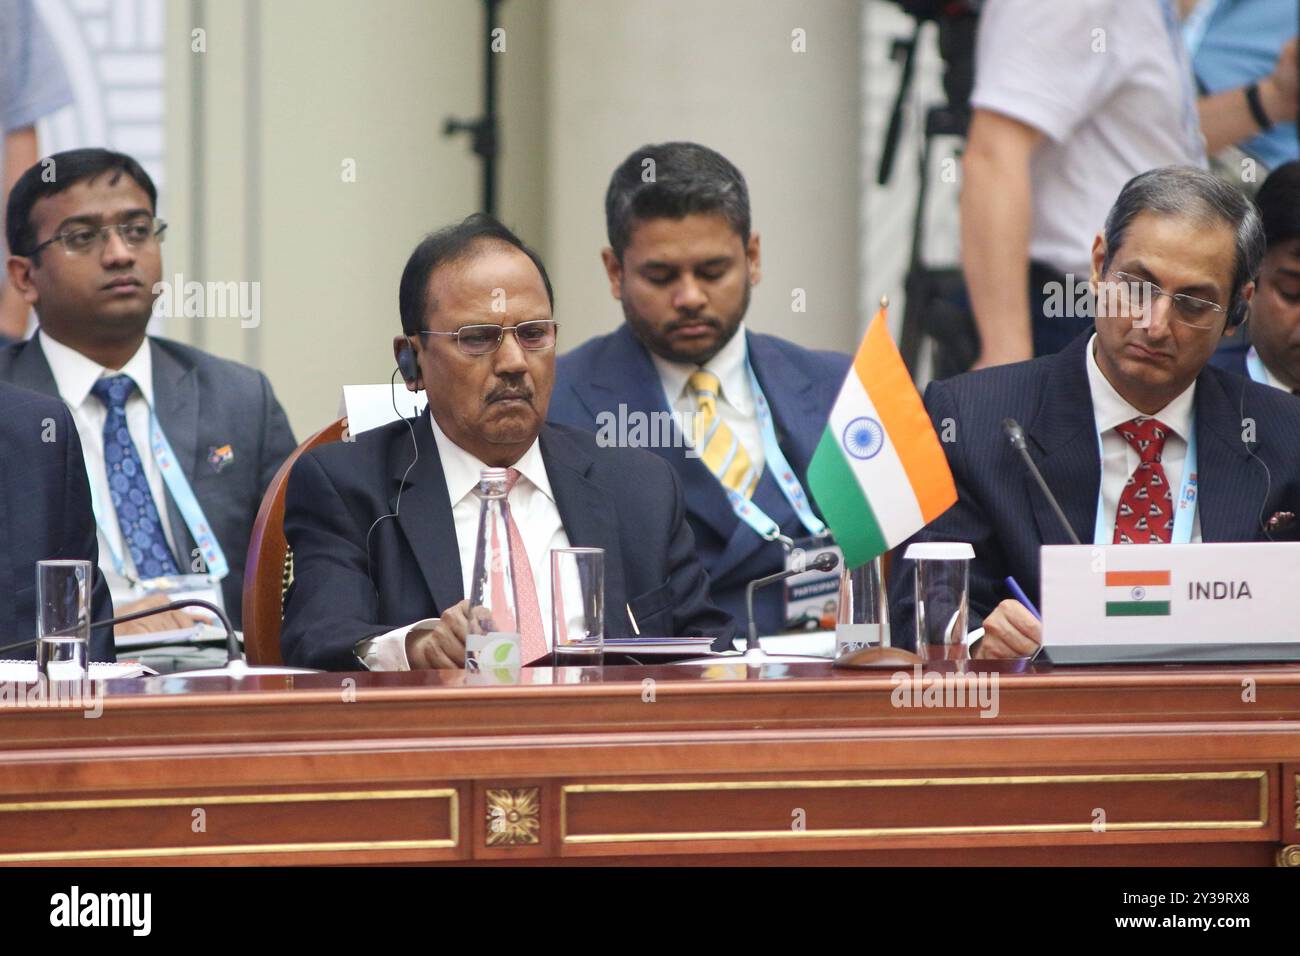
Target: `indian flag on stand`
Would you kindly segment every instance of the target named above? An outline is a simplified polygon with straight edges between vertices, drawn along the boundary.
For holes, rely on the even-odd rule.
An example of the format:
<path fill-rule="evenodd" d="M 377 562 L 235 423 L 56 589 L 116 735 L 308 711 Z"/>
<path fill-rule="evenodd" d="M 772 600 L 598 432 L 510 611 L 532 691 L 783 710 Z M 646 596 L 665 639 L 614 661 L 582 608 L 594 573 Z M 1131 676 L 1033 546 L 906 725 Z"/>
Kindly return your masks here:
<path fill-rule="evenodd" d="M 922 401 L 889 332 L 884 302 L 866 332 L 808 468 L 808 486 L 844 555 L 846 568 L 858 567 L 898 545 L 957 502 L 957 494 L 947 460 Z"/>
<path fill-rule="evenodd" d="M 1131 616 L 1169 616 L 1172 596 L 1171 572 L 1167 570 L 1150 571 L 1114 571 L 1105 573 L 1106 597 L 1106 617 Z"/>

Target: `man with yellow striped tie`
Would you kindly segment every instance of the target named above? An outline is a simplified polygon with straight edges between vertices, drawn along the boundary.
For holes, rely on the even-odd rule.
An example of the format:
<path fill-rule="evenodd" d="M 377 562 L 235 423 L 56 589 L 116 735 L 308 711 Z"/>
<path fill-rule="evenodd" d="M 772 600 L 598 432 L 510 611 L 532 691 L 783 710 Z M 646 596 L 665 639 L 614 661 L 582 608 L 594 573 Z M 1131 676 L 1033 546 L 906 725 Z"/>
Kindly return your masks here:
<path fill-rule="evenodd" d="M 752 231 L 747 187 L 740 170 L 715 151 L 693 143 L 665 143 L 636 149 L 614 172 L 605 198 L 609 247 L 601 252 L 613 295 L 621 304 L 626 322 L 615 332 L 592 340 L 558 359 L 549 420 L 592 429 L 603 439 L 652 449 L 672 464 L 684 486 L 687 513 L 701 560 L 711 578 L 711 598 L 743 624 L 747 623 L 743 590 L 751 579 L 783 569 L 790 548 L 810 545 L 827 530 L 805 491 L 807 467 L 850 361 L 848 355 L 808 350 L 777 337 L 747 331 L 742 323 L 761 272 L 759 235 Z M 783 591 L 773 588 L 756 594 L 755 617 L 762 633 L 777 633 L 788 622 Z M 678 425 L 671 430 L 655 427 L 671 412 Z"/>

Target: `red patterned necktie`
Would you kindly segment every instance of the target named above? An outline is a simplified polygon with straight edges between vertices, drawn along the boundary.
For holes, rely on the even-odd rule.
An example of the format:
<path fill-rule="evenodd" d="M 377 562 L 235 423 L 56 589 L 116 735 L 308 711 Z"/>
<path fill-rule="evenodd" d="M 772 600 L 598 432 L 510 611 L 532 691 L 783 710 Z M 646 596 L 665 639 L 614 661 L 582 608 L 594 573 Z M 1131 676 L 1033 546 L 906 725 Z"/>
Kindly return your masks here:
<path fill-rule="evenodd" d="M 1161 462 L 1163 450 L 1170 429 L 1155 418 L 1139 417 L 1117 426 L 1116 430 L 1140 456 L 1140 463 L 1127 481 L 1118 503 L 1113 543 L 1121 544 L 1170 543 L 1174 521 L 1173 494 Z"/>
<path fill-rule="evenodd" d="M 511 556 L 511 571 L 514 582 L 522 646 L 521 651 L 522 664 L 527 665 L 546 655 L 548 651 L 541 615 L 539 601 L 530 564 L 521 534 L 513 516 L 513 509 L 508 509 L 507 530 Z M 507 497 L 520 477 L 520 471 L 511 467 L 508 471 Z"/>

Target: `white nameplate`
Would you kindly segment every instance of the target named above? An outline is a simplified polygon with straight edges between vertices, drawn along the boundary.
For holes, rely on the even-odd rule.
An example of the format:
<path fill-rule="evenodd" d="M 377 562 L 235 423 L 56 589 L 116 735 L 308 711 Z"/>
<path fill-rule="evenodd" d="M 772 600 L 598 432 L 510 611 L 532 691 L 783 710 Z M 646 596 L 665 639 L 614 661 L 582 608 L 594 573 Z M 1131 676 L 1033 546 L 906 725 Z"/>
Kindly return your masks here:
<path fill-rule="evenodd" d="M 427 403 L 427 397 L 423 391 L 412 393 L 406 389 L 404 383 L 399 380 L 396 385 L 348 385 L 343 387 L 339 408 L 340 417 L 347 416 L 349 434 L 356 435 L 402 418 L 410 418 L 422 413 Z"/>
<path fill-rule="evenodd" d="M 1300 543 L 1269 543 L 1265 542 L 1168 545 L 1045 546 L 1041 549 L 1043 636 L 1044 647 L 1082 645 L 1160 645 L 1300 643 L 1300 616 L 1296 613 L 1300 592 Z"/>

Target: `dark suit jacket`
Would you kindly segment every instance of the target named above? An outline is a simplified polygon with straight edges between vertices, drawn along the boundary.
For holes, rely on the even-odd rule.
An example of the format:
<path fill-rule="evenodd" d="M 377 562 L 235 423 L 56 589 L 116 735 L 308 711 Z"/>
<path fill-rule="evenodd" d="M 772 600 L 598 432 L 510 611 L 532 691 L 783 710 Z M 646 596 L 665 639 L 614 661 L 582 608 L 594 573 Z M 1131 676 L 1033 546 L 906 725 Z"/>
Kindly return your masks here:
<path fill-rule="evenodd" d="M 234 627 L 240 627 L 244 571 L 252 527 L 266 487 L 296 444 L 283 410 L 263 373 L 173 341 L 151 336 L 154 400 L 157 418 L 225 554 L 231 570 L 222 583 L 223 600 Z M 59 394 L 38 335 L 0 351 L 0 380 L 52 395 Z M 192 567 L 195 544 L 169 493 L 166 506 L 182 572 Z M 220 468 L 208 461 L 212 450 L 230 444 L 234 457 Z"/>
<path fill-rule="evenodd" d="M 0 647 L 36 638 L 35 568 L 38 560 L 87 560 L 95 564 L 91 620 L 104 620 L 114 616 L 107 585 L 97 566 L 97 539 L 81 445 L 70 411 L 62 403 L 27 390 L 0 384 L 0 613 Z M 111 627 L 94 630 L 88 651 L 91 661 L 115 661 Z M 36 648 L 32 645 L 0 653 L 3 658 L 34 659 Z"/>
<path fill-rule="evenodd" d="M 437 446 L 426 414 L 411 420 L 419 451 L 414 467 L 411 431 L 405 419 L 357 435 L 354 441 L 325 445 L 304 455 L 293 467 L 286 496 L 285 534 L 294 555 L 294 582 L 287 598 L 281 642 L 284 659 L 291 664 L 334 670 L 361 669 L 352 649 L 359 640 L 435 615 L 464 599 L 462 570 L 450 502 Z M 541 453 L 566 533 L 573 547 L 599 547 L 605 550 L 605 635 L 630 636 L 627 604 L 644 636 L 713 636 L 717 647 L 728 645 L 735 631 L 731 619 L 708 601 L 708 579 L 698 560 L 690 529 L 684 518 L 681 490 L 670 468 L 642 451 L 597 448 L 594 436 L 575 429 L 546 425 L 540 434 Z"/>
<path fill-rule="evenodd" d="M 745 627 L 748 620 L 745 608 L 745 587 L 750 580 L 784 569 L 784 549 L 778 542 L 767 542 L 736 517 L 718 480 L 698 458 L 686 456 L 685 442 L 677 440 L 674 447 L 650 449 L 674 468 L 684 488 L 687 512 L 701 560 L 710 577 L 712 599 Z M 556 381 L 549 412 L 550 421 L 597 431 L 601 412 L 618 417 L 621 403 L 629 413 L 655 414 L 669 411 L 662 384 L 649 354 L 624 323 L 617 331 L 590 341 L 558 359 Z M 806 470 L 852 360 L 845 354 L 807 350 L 780 338 L 748 332 L 748 356 L 772 411 L 780 447 L 806 490 Z M 766 466 L 752 499 L 794 540 L 808 535 L 788 503 L 770 469 Z M 783 591 L 778 586 L 759 591 L 755 597 L 755 615 L 761 633 L 778 633 L 784 623 Z"/>
<path fill-rule="evenodd" d="M 929 385 L 924 399 L 937 431 L 944 435 L 944 421 L 952 418 L 955 440 L 943 445 L 958 488 L 959 502 L 894 552 L 890 584 L 891 622 L 896 646 L 912 647 L 915 641 L 913 573 L 902 555 L 911 541 L 964 541 L 973 544 L 976 556 L 970 571 L 970 628 L 978 624 L 1007 594 L 1002 581 L 1013 575 L 1033 602 L 1040 603 L 1039 546 L 1071 543 L 1046 499 L 1001 429 L 1003 418 L 1014 417 L 1025 429 L 1030 453 L 1082 543 L 1092 542 L 1101 474 L 1095 422 L 1085 363 L 1089 330 L 1056 355 L 962 375 Z M 1300 405 L 1291 395 L 1207 365 L 1198 376 L 1194 402 L 1198 447 L 1198 510 L 1202 539 L 1207 542 L 1242 542 L 1267 540 L 1260 522 L 1283 510 L 1300 515 Z M 1243 420 L 1254 421 L 1256 444 L 1252 450 L 1243 441 Z M 1274 540 L 1297 540 L 1300 521 L 1272 535 Z"/>

